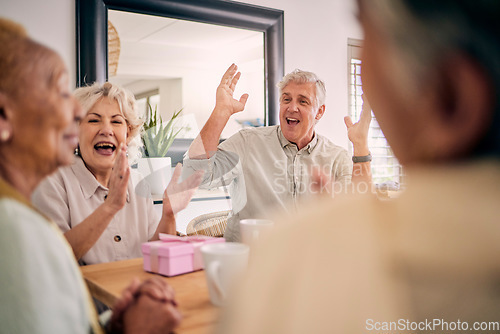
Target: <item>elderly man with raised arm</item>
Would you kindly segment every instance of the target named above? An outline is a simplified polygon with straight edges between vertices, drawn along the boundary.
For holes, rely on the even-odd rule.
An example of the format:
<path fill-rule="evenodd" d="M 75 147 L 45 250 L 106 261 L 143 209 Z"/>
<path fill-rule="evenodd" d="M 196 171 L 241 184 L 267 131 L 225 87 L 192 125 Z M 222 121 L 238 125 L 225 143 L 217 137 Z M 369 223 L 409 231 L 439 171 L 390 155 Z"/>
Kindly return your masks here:
<path fill-rule="evenodd" d="M 239 100 L 233 98 L 234 89 L 241 75 L 237 70 L 237 66 L 233 64 L 225 73 L 217 90 L 216 103 L 214 110 L 200 133 L 191 146 L 184 160 L 184 172 L 189 173 L 202 169 L 206 170 L 201 187 L 210 188 L 228 185 L 232 200 L 232 209 L 224 237 L 231 242 L 240 240 L 239 223 L 241 219 L 266 217 L 268 211 L 297 207 L 301 200 L 328 184 L 328 192 L 333 188 L 329 185 L 338 185 L 337 191 L 344 190 L 351 181 L 352 175 L 360 181 L 370 182 L 370 155 L 367 143 L 367 134 L 370 121 L 370 112 L 364 112 L 361 122 L 354 124 L 346 117 L 349 138 L 354 144 L 354 154 L 359 162 L 353 165 L 347 151 L 315 132 L 315 126 L 325 112 L 325 98 L 326 92 L 324 84 L 314 73 L 296 70 L 286 75 L 278 85 L 280 89 L 280 125 L 257 128 L 246 128 L 219 144 L 220 135 L 231 115 L 243 110 L 249 95 L 243 94 Z M 318 187 L 318 182 L 325 183 Z"/>

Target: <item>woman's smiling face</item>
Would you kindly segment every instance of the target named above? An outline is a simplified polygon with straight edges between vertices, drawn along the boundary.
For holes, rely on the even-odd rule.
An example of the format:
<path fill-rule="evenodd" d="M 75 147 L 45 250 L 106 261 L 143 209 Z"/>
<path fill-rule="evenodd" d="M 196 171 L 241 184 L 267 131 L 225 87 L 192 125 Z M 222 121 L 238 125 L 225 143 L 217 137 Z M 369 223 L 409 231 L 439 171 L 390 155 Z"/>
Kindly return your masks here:
<path fill-rule="evenodd" d="M 116 156 L 116 150 L 121 144 L 126 145 L 128 136 L 129 128 L 125 118 L 122 113 L 116 100 L 103 97 L 95 103 L 82 120 L 80 124 L 80 136 L 79 140 L 80 148 L 80 153 L 87 167 L 94 175 L 109 172 L 113 167 Z"/>
<path fill-rule="evenodd" d="M 33 52 L 39 58 L 32 67 L 29 79 L 26 79 L 26 90 L 30 94 L 11 97 L 6 111 L 13 130 L 13 134 L 8 147 L 14 152 L 16 161 L 22 162 L 25 171 L 43 177 L 55 171 L 59 166 L 70 164 L 73 160 L 73 153 L 78 141 L 78 130 L 75 125 L 77 121 L 81 116 L 81 109 L 69 89 L 69 78 L 64 64 L 58 55 L 38 45 Z"/>

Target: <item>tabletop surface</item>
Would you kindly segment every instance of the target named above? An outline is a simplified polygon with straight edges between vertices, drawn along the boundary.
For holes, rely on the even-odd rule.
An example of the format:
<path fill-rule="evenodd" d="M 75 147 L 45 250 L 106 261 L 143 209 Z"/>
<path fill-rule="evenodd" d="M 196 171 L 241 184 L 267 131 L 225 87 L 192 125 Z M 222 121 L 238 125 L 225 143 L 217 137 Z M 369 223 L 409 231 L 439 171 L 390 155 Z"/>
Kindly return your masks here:
<path fill-rule="evenodd" d="M 203 270 L 177 276 L 173 277 L 166 277 L 159 275 L 145 272 L 143 269 L 143 262 L 142 258 L 90 265 L 81 267 L 81 270 L 92 296 L 111 307 L 124 290 L 135 276 L 142 281 L 150 277 L 156 276 L 165 279 L 174 289 L 176 293 L 176 299 L 183 317 L 181 324 L 174 333 L 210 333 L 214 330 L 219 311 L 219 309 L 211 304 L 206 283 L 205 274 Z"/>

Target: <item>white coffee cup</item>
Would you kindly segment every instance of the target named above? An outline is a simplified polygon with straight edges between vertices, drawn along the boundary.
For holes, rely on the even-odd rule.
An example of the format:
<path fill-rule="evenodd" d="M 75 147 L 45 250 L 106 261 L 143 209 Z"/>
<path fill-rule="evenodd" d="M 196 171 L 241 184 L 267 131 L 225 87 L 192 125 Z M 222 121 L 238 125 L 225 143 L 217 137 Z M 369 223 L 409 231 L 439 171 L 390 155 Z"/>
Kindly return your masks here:
<path fill-rule="evenodd" d="M 248 262 L 249 247 L 241 243 L 229 242 L 217 243 L 204 245 L 200 249 L 203 257 L 205 272 L 210 298 L 213 304 L 217 306 L 223 306 L 233 286 L 240 280 L 240 276 L 245 272 Z"/>
<path fill-rule="evenodd" d="M 262 219 L 244 219 L 240 221 L 240 225 L 241 241 L 245 244 L 251 246 L 259 242 L 259 240 L 269 234 L 274 226 L 274 222 L 270 220 Z"/>

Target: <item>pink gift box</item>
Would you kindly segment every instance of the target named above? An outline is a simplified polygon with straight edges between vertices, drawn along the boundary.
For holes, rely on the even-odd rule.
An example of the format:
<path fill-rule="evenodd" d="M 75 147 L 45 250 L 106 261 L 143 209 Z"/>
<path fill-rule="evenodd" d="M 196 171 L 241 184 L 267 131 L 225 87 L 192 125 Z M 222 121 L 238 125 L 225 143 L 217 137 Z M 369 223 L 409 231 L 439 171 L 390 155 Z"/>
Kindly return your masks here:
<path fill-rule="evenodd" d="M 144 266 L 144 270 L 149 272 L 158 273 L 165 276 L 173 276 L 203 269 L 203 259 L 199 248 L 204 244 L 225 242 L 225 238 L 219 238 L 204 236 L 194 236 L 182 237 L 160 233 L 160 240 L 144 243 L 142 245 L 142 249 Z"/>

